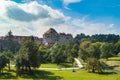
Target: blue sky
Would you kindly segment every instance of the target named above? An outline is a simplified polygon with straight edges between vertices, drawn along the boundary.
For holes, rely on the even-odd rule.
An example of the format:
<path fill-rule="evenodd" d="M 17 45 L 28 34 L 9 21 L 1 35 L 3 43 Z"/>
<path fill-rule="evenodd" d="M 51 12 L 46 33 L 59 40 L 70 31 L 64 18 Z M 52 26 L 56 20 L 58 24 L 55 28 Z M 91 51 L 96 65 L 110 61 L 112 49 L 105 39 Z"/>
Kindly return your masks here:
<path fill-rule="evenodd" d="M 45 31 L 51 27 L 55 28 L 57 31 L 58 32 L 62 32 L 69 33 L 73 34 L 73 36 L 80 33 L 84 33 L 88 35 L 97 34 L 110 34 L 108 33 L 115 34 L 119 34 L 120 36 L 120 26 L 119 28 L 120 22 L 120 1 L 118 0 L 1 0 L 0 5 L 0 14 L 0 36 L 4 35 L 10 30 L 12 30 L 13 34 L 18 35 L 34 35 L 40 37 L 42 37 L 42 35 Z"/>

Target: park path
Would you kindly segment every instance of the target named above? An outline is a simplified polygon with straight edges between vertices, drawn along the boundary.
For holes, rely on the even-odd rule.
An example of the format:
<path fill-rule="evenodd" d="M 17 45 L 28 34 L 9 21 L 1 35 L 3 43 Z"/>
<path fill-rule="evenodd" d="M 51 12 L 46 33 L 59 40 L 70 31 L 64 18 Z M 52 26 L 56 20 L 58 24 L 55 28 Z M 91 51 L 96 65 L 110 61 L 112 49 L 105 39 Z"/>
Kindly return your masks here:
<path fill-rule="evenodd" d="M 75 58 L 74 59 L 76 62 L 79 68 L 82 68 L 83 66 L 79 60 L 80 59 Z"/>
<path fill-rule="evenodd" d="M 83 66 L 80 61 L 76 58 L 73 59 L 76 61 L 76 62 L 78 66 L 78 67 L 65 68 L 39 68 L 39 70 L 73 70 L 74 68 L 74 70 L 82 68 Z"/>
<path fill-rule="evenodd" d="M 80 61 L 76 58 L 74 58 L 78 66 L 79 67 L 75 67 L 65 68 L 41 68 L 41 67 L 37 69 L 42 70 L 74 70 L 72 69 L 76 70 L 82 68 L 83 66 Z M 14 66 L 16 65 L 12 65 L 10 66 Z"/>
<path fill-rule="evenodd" d="M 79 69 L 81 68 L 76 67 L 72 67 L 70 68 L 39 68 L 39 70 L 72 70 L 75 69 L 73 70 Z"/>

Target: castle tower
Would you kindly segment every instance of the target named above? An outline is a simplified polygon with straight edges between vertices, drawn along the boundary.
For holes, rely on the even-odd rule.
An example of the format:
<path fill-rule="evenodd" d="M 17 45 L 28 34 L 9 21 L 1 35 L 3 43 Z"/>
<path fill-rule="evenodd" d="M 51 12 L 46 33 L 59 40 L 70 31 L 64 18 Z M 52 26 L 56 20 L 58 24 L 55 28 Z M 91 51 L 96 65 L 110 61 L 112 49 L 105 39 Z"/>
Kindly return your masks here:
<path fill-rule="evenodd" d="M 59 37 L 58 33 L 54 30 L 56 29 L 51 28 L 43 34 L 43 38 L 45 42 L 45 44 L 53 44 L 57 42 Z"/>

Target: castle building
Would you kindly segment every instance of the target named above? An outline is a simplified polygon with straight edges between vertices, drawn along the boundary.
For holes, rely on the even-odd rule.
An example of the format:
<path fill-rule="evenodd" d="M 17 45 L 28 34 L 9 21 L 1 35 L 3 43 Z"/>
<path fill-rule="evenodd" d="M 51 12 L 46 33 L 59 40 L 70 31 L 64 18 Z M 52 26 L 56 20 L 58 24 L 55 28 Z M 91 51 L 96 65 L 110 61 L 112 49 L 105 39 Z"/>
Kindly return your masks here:
<path fill-rule="evenodd" d="M 14 36 L 14 34 L 12 40 L 13 38 L 13 41 L 20 43 L 18 44 L 22 44 L 22 41 L 26 38 L 31 37 L 29 36 Z M 34 37 L 35 42 L 38 44 L 43 44 L 43 39 L 42 38 Z M 9 40 L 8 39 L 8 36 L 2 36 L 1 38 L 0 36 L 0 40 L 5 41 Z"/>
<path fill-rule="evenodd" d="M 73 40 L 73 36 L 70 34 L 61 33 L 57 33 L 55 29 L 51 28 L 50 29 L 46 31 L 43 35 L 43 38 L 40 38 L 33 36 L 34 39 L 37 44 L 41 44 L 48 45 L 53 44 L 58 42 L 59 43 L 67 44 L 70 43 L 71 40 Z M 13 41 L 14 41 L 21 45 L 23 40 L 26 38 L 31 37 L 29 36 L 18 36 L 12 35 L 12 37 Z M 8 41 L 8 37 L 10 36 L 7 35 L 5 36 L 0 37 L 0 42 L 2 43 L 6 43 Z"/>
<path fill-rule="evenodd" d="M 53 44 L 57 42 L 58 42 L 59 38 L 58 40 L 59 36 L 58 33 L 52 28 L 50 28 L 50 29 L 46 31 L 43 35 L 43 38 L 45 42 L 45 44 Z"/>
<path fill-rule="evenodd" d="M 72 38 L 73 40 L 73 36 L 71 34 L 59 33 L 56 32 L 55 29 L 51 28 L 50 29 L 46 31 L 43 35 L 44 44 L 47 45 L 56 43 L 56 42 L 65 44 L 69 43 Z"/>

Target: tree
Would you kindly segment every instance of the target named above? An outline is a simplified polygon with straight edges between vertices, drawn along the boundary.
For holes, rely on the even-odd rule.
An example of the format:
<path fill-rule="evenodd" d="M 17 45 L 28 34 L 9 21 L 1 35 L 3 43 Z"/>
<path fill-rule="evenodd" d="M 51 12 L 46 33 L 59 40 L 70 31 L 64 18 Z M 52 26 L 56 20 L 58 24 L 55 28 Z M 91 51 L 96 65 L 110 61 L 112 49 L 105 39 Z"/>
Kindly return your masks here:
<path fill-rule="evenodd" d="M 114 43 L 117 42 L 120 38 L 120 36 L 119 35 L 111 34 L 94 34 L 96 35 L 92 35 L 91 38 L 97 40 L 95 41 L 104 42 Z"/>
<path fill-rule="evenodd" d="M 50 56 L 50 52 L 49 48 L 48 48 L 42 44 L 39 45 L 38 53 L 39 61 L 42 63 L 50 62 L 51 61 Z"/>
<path fill-rule="evenodd" d="M 97 42 L 96 43 L 92 43 L 87 50 L 88 54 L 89 54 L 87 60 L 87 67 L 88 71 L 92 70 L 92 72 L 95 72 L 96 69 L 98 72 L 102 72 L 102 66 L 99 60 L 100 58 L 100 53 L 101 55 L 100 49 L 101 43 Z"/>
<path fill-rule="evenodd" d="M 106 58 L 107 61 L 108 59 L 108 58 L 112 56 L 114 49 L 113 51 L 113 47 L 112 44 L 108 43 L 103 43 L 100 48 L 101 52 L 101 58 Z"/>
<path fill-rule="evenodd" d="M 3 72 L 3 68 L 7 65 L 8 61 L 8 60 L 4 54 L 2 53 L 0 53 L 0 73 Z"/>
<path fill-rule="evenodd" d="M 92 43 L 87 50 L 88 54 L 88 57 L 100 59 L 100 55 L 101 53 L 100 49 L 101 43 L 97 42 L 96 43 Z"/>
<path fill-rule="evenodd" d="M 64 54 L 66 54 L 67 63 L 68 62 L 70 62 L 74 68 L 74 58 L 77 58 L 78 56 L 78 45 L 74 43 L 74 44 L 69 43 L 71 44 L 66 44 L 65 47 Z M 73 71 L 74 73 L 74 69 L 73 67 Z"/>
<path fill-rule="evenodd" d="M 4 51 L 1 41 L 0 44 L 0 52 L 3 52 Z"/>
<path fill-rule="evenodd" d="M 50 53 L 51 55 L 51 59 L 53 63 L 59 64 L 63 62 L 65 62 L 66 58 L 66 54 L 64 54 L 65 48 L 64 44 L 55 43 L 51 49 L 51 53 Z"/>
<path fill-rule="evenodd" d="M 101 70 L 103 69 L 101 64 L 99 60 L 100 59 L 94 58 L 88 58 L 87 64 L 87 68 L 88 72 L 92 71 L 94 73 L 96 70 L 100 73 L 104 72 Z"/>
<path fill-rule="evenodd" d="M 11 31 L 9 31 L 7 37 L 8 35 L 8 50 L 13 51 L 13 36 Z"/>
<path fill-rule="evenodd" d="M 17 62 L 16 66 L 17 65 L 19 64 L 21 68 L 22 66 L 22 69 L 26 68 L 24 69 L 31 71 L 31 67 L 35 68 L 39 67 L 40 64 L 38 56 L 38 47 L 36 43 L 34 42 L 35 41 L 30 38 L 26 38 L 23 42 L 21 47 L 18 53 L 18 56 L 16 60 Z"/>
<path fill-rule="evenodd" d="M 21 68 L 20 58 L 18 54 L 16 57 L 16 63 L 15 61 L 16 65 L 15 64 L 16 68 L 16 76 L 22 75 L 21 74 L 20 66 Z"/>
<path fill-rule="evenodd" d="M 16 51 L 20 48 L 19 47 L 18 43 L 13 40 L 14 36 L 13 36 L 11 31 L 9 31 L 7 35 L 7 38 L 8 46 L 7 50 L 9 50 L 13 53 L 18 52 Z"/>
<path fill-rule="evenodd" d="M 120 40 L 118 40 L 115 44 L 115 54 L 118 54 L 120 51 Z"/>
<path fill-rule="evenodd" d="M 90 36 L 87 36 L 83 33 L 79 34 L 78 33 L 75 37 L 75 41 L 76 39 L 77 43 L 79 43 L 83 40 L 82 39 L 86 38 L 90 38 Z"/>
<path fill-rule="evenodd" d="M 4 55 L 7 57 L 8 61 L 8 68 L 10 72 L 10 64 L 11 60 L 15 59 L 14 58 L 13 53 L 9 50 L 5 52 L 4 51 Z"/>
<path fill-rule="evenodd" d="M 91 43 L 91 41 L 83 41 L 82 43 L 81 41 L 79 52 L 79 56 L 84 62 L 87 61 L 88 54 L 87 50 L 89 47 Z"/>

